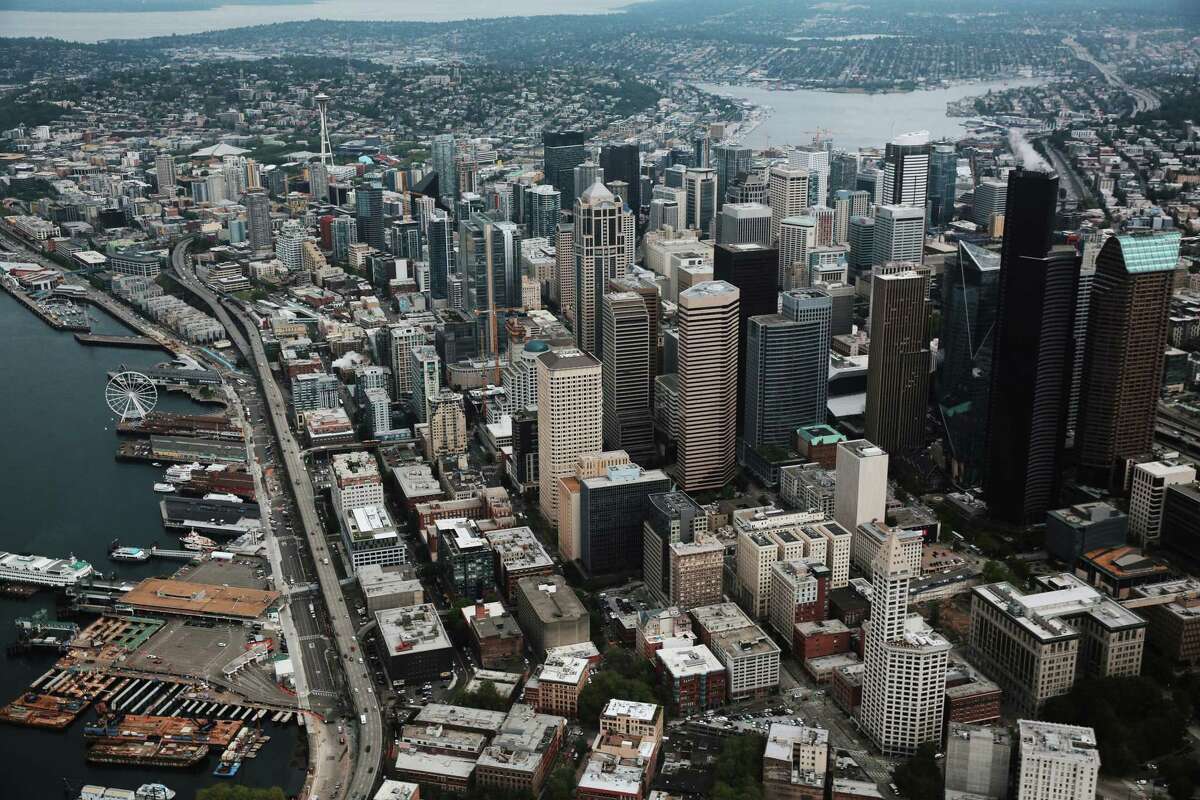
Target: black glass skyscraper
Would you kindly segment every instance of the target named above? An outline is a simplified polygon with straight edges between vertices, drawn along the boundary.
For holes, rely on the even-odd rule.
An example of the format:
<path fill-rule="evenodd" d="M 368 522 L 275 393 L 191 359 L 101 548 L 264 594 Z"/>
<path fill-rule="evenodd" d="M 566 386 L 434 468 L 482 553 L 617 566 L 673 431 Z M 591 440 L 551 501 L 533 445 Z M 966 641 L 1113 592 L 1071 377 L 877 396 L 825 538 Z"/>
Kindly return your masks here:
<path fill-rule="evenodd" d="M 982 475 L 985 450 L 994 338 L 999 292 L 1000 254 L 960 241 L 957 262 L 946 262 L 942 283 L 942 325 L 939 345 L 944 357 L 937 383 L 937 399 L 947 434 L 949 455 L 955 482 L 963 486 L 976 486 Z"/>
<path fill-rule="evenodd" d="M 948 225 L 954 218 L 958 157 L 956 147 L 952 144 L 938 144 L 933 146 L 931 156 L 929 186 L 929 221 L 932 226 L 942 227 Z"/>
<path fill-rule="evenodd" d="M 453 254 L 453 229 L 448 215 L 442 209 L 435 209 L 430 215 L 428 226 L 430 276 L 431 296 L 436 299 L 447 299 L 448 280 L 451 269 Z"/>
<path fill-rule="evenodd" d="M 376 182 L 358 187 L 355 201 L 356 211 L 355 215 L 358 232 L 358 240 L 367 244 L 376 250 L 383 251 L 386 245 L 384 238 L 382 186 Z"/>
<path fill-rule="evenodd" d="M 573 198 L 577 196 L 574 184 L 574 167 L 584 162 L 586 154 L 584 145 L 585 139 L 582 131 L 543 131 L 544 162 L 544 182 L 552 185 L 561 192 L 564 197 Z"/>
<path fill-rule="evenodd" d="M 606 184 L 615 181 L 623 181 L 628 184 L 624 201 L 636 215 L 640 210 L 642 202 L 641 195 L 640 166 L 640 151 L 637 144 L 612 144 L 603 146 L 600 156 L 600 164 Z"/>
<path fill-rule="evenodd" d="M 725 281 L 738 288 L 740 294 L 738 326 L 737 403 L 737 426 L 740 434 L 744 424 L 747 338 L 748 321 L 751 317 L 777 313 L 778 299 L 774 278 L 778 269 L 778 251 L 774 248 L 766 247 L 756 243 L 743 244 L 719 244 L 714 247 L 713 279 Z"/>
<path fill-rule="evenodd" d="M 752 148 L 730 144 L 717 144 L 712 149 L 713 163 L 716 170 L 718 194 L 717 198 L 718 210 L 723 205 L 729 189 L 736 181 L 739 175 L 744 175 L 750 172 L 752 160 Z"/>
<path fill-rule="evenodd" d="M 1038 523 L 1058 499 L 1061 482 L 1066 415 L 1074 353 L 1074 318 L 1080 259 L 1073 249 L 1050 249 L 1059 183 L 1057 174 L 1017 168 L 1009 177 L 1005 233 L 1001 256 L 999 307 L 996 321 L 987 436 L 987 469 L 983 486 L 991 515 L 1018 525 Z"/>

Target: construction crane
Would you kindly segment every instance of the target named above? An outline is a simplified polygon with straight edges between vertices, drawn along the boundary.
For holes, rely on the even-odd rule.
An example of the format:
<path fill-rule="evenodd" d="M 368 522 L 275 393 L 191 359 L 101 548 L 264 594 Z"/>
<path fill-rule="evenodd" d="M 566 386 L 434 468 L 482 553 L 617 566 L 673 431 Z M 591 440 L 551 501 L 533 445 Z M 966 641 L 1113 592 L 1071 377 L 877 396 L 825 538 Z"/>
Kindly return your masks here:
<path fill-rule="evenodd" d="M 473 314 L 477 317 L 484 315 L 489 315 L 489 330 L 492 354 L 494 374 L 494 385 L 498 387 L 501 385 L 499 348 L 498 337 L 497 312 L 522 312 L 526 310 L 522 307 L 498 307 L 492 304 L 485 310 L 473 310 Z M 484 420 L 487 420 L 487 395 L 486 386 L 482 394 L 482 411 Z"/>

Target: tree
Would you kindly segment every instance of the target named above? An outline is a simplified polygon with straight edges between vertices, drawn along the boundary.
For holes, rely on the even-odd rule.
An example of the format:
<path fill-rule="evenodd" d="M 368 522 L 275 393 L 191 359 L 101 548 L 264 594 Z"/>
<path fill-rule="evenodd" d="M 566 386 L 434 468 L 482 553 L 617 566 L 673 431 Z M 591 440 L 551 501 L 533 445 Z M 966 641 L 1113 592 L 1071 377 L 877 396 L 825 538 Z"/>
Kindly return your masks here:
<path fill-rule="evenodd" d="M 1168 693 L 1152 681 L 1142 676 L 1129 677 L 1088 678 L 1077 680 L 1069 693 L 1052 699 L 1046 704 L 1043 715 L 1047 721 L 1086 726 L 1095 729 L 1103 772 L 1113 775 L 1126 775 L 1140 764 L 1176 751 L 1184 741 L 1187 721 L 1192 712 L 1191 704 L 1178 692 Z"/>
<path fill-rule="evenodd" d="M 484 680 L 477 691 L 471 692 L 461 687 L 455 694 L 451 704 L 455 705 L 494 711 L 506 711 L 509 707 L 509 701 L 500 695 L 492 681 Z"/>
<path fill-rule="evenodd" d="M 196 800 L 286 800 L 286 795 L 280 787 L 264 788 L 254 788 L 224 783 L 201 789 L 196 793 Z"/>
<path fill-rule="evenodd" d="M 547 781 L 545 791 L 547 800 L 573 800 L 575 789 L 575 773 L 570 767 L 562 766 L 553 771 Z"/>
<path fill-rule="evenodd" d="M 894 781 L 904 796 L 913 800 L 941 800 L 943 793 L 943 777 L 936 759 L 937 747 L 936 743 L 926 743 L 919 746 L 916 752 L 909 760 L 899 765 L 894 772 Z"/>
<path fill-rule="evenodd" d="M 656 699 L 652 686 L 640 680 L 627 678 L 614 671 L 601 671 L 594 676 L 591 682 L 580 693 L 578 704 L 579 719 L 590 724 L 598 724 L 600 715 L 610 699 L 618 699 L 649 703 L 655 703 Z"/>
<path fill-rule="evenodd" d="M 766 741 L 759 735 L 745 735 L 727 738 L 722 741 L 722 749 L 715 766 L 715 783 L 713 789 L 714 800 L 761 800 L 763 793 L 761 783 L 761 763 Z"/>

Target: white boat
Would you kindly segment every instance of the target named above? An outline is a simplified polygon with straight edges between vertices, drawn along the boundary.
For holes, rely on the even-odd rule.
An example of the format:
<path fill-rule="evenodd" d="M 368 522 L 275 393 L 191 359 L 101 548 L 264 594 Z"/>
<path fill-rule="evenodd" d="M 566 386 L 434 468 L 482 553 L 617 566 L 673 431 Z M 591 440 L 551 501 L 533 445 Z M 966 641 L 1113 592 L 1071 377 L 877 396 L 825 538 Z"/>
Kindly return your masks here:
<path fill-rule="evenodd" d="M 238 503 L 242 503 L 243 499 L 236 495 L 229 493 L 222 493 L 212 492 L 204 495 L 203 500 L 217 500 Z"/>
<path fill-rule="evenodd" d="M 186 465 L 177 465 L 169 466 L 166 470 L 164 478 L 166 482 L 173 484 L 183 483 L 189 481 L 193 472 L 198 471 L 202 469 L 202 465 L 198 462 L 194 462 Z"/>
<path fill-rule="evenodd" d="M 170 483 L 156 482 L 153 486 L 153 490 L 157 493 L 174 493 L 176 490 L 174 485 Z"/>
<path fill-rule="evenodd" d="M 86 785 L 82 787 L 78 800 L 172 800 L 177 793 L 161 783 L 147 783 L 134 790 L 112 788 L 94 785 Z"/>
<path fill-rule="evenodd" d="M 190 550 L 211 550 L 216 548 L 216 542 L 208 537 L 205 537 L 193 530 L 186 535 L 179 538 L 184 548 Z"/>

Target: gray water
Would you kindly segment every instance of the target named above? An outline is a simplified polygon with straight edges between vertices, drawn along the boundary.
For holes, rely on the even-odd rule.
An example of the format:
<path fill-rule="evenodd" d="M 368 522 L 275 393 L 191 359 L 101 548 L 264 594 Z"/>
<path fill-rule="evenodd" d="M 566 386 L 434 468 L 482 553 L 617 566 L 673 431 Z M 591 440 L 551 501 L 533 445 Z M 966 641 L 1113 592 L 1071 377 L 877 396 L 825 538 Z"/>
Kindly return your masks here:
<path fill-rule="evenodd" d="M 872 94 L 815 90 L 771 90 L 756 86 L 729 86 L 700 84 L 702 89 L 726 96 L 749 100 L 756 105 L 772 107 L 773 111 L 759 126 L 741 138 L 742 144 L 757 147 L 810 144 L 817 129 L 827 129 L 826 138 L 832 137 L 836 148 L 850 150 L 868 147 L 881 147 L 890 139 L 905 132 L 928 130 L 936 138 L 959 138 L 964 134 L 963 119 L 946 116 L 946 103 L 996 90 L 1042 84 L 1044 79 L 1031 78 L 1001 81 L 964 83 L 945 88 L 916 91 Z"/>
<path fill-rule="evenodd" d="M 176 541 L 163 530 L 153 482 L 161 479 L 162 469 L 147 464 L 115 462 L 114 420 L 102 395 L 107 373 L 123 364 L 132 369 L 149 367 L 170 357 L 164 352 L 78 345 L 70 333 L 54 331 L 5 293 L 0 293 L 0 364 L 4 371 L 0 396 L 0 550 L 64 557 L 73 553 L 102 571 L 133 579 L 172 572 L 172 562 L 114 563 L 106 558 L 108 544 L 114 537 L 134 546 Z M 204 766 L 186 770 L 89 766 L 85 763 L 82 732 L 87 713 L 62 733 L 0 725 L 1 798 L 17 800 L 52 800 L 63 797 L 63 780 L 135 789 L 143 782 L 159 781 L 178 791 L 178 800 L 192 800 L 196 789 L 221 781 L 211 776 L 214 760 L 210 755 Z M 54 662 L 51 653 L 6 659 L 3 647 L 15 638 L 14 620 L 43 608 L 54 611 L 54 594 L 43 592 L 26 601 L 0 597 L 0 705 L 15 698 Z M 298 738 L 296 727 L 271 728 L 271 739 L 258 757 L 245 762 L 235 781 L 252 786 L 281 785 L 291 793 L 303 783 L 303 768 L 292 763 Z M 158 409 L 196 414 L 215 407 L 196 405 L 182 395 L 160 395 Z M 94 333 L 130 334 L 122 324 L 92 307 Z"/>
<path fill-rule="evenodd" d="M 451 2 L 431 2 L 427 0 L 318 0 L 317 2 L 273 5 L 239 5 L 233 3 L 206 10 L 175 12 L 56 12 L 0 11 L 0 35 L 7 37 L 51 37 L 88 43 L 115 38 L 137 38 L 192 33 L 282 22 L 321 19 L 333 20 L 434 21 L 554 14 L 589 14 L 609 12 L 629 4 L 629 0 L 455 0 Z"/>

